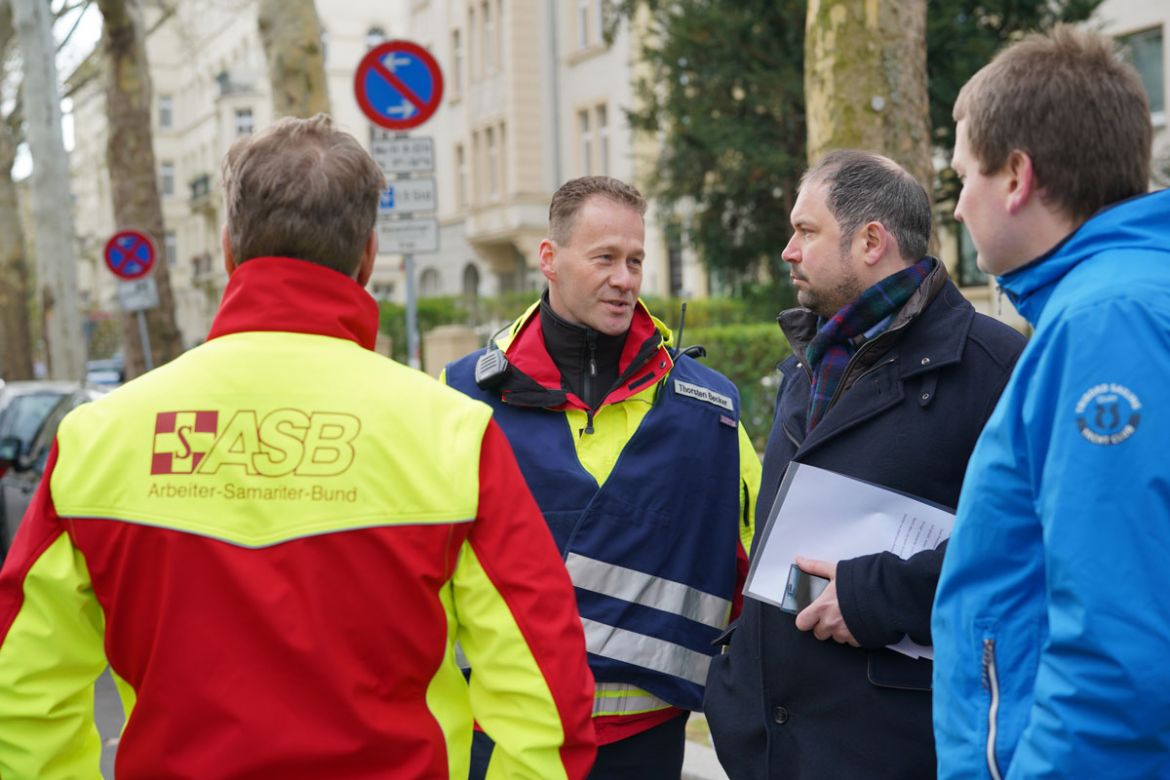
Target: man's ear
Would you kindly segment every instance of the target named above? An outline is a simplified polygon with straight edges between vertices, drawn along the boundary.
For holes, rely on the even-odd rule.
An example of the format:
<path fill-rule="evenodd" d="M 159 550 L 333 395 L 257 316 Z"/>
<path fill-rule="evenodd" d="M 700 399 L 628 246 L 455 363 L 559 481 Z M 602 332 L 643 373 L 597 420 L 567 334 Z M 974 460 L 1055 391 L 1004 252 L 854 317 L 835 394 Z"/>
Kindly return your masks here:
<path fill-rule="evenodd" d="M 539 246 L 540 270 L 549 282 L 556 282 L 556 275 L 554 264 L 557 248 L 555 242 L 547 238 L 542 240 Z"/>
<path fill-rule="evenodd" d="M 1009 155 L 1005 168 L 1008 174 L 1007 211 L 1011 214 L 1016 214 L 1026 206 L 1037 189 L 1037 184 L 1033 162 L 1028 154 L 1019 150 L 1013 150 Z"/>
<path fill-rule="evenodd" d="M 895 242 L 887 229 L 880 222 L 872 221 L 860 227 L 857 241 L 862 243 L 863 262 L 870 268 L 880 263 L 887 253 L 892 251 L 896 254 L 898 250 Z"/>
<path fill-rule="evenodd" d="M 372 276 L 375 261 L 378 250 L 378 237 L 376 228 L 371 230 L 367 238 L 360 262 L 357 271 L 356 280 L 362 287 L 366 286 Z"/>
<path fill-rule="evenodd" d="M 221 246 L 224 262 L 224 267 L 227 274 L 230 277 L 237 267 L 233 251 L 230 240 L 228 227 L 226 222 L 221 231 Z"/>

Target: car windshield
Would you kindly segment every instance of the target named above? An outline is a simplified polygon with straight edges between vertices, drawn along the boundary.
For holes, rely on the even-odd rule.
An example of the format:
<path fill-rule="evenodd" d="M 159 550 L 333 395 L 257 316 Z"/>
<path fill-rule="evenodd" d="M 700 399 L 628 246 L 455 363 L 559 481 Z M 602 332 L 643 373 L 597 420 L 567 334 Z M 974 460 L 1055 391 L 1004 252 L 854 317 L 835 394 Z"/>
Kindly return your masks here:
<path fill-rule="evenodd" d="M 0 439 L 16 436 L 21 442 L 21 455 L 27 454 L 30 445 L 45 420 L 62 398 L 61 394 L 49 393 L 33 393 L 14 397 L 0 414 Z"/>

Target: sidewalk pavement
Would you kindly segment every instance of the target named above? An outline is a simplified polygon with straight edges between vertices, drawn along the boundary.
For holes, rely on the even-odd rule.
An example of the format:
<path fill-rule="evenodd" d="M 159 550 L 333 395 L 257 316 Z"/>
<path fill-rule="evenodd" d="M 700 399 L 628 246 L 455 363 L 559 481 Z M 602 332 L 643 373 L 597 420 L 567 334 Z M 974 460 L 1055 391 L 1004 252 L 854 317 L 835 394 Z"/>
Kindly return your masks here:
<path fill-rule="evenodd" d="M 727 776 L 718 762 L 714 749 L 696 741 L 688 740 L 685 749 L 682 780 L 727 780 Z"/>

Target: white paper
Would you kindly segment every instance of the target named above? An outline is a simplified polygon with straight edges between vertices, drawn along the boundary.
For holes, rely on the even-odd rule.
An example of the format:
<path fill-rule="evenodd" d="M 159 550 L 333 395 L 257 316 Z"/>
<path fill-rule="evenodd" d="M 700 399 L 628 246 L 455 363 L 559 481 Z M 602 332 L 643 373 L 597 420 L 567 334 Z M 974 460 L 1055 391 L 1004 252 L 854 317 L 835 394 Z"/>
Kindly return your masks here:
<path fill-rule="evenodd" d="M 745 587 L 745 594 L 777 606 L 783 601 L 790 567 L 797 556 L 834 562 L 885 551 L 891 552 L 904 559 L 920 551 L 933 549 L 950 536 L 954 520 L 953 514 L 939 507 L 878 486 L 805 464 L 791 463 L 784 477 L 757 548 L 753 551 L 751 567 Z M 916 644 L 904 636 L 902 641 L 888 647 L 911 657 L 933 659 L 933 648 Z"/>

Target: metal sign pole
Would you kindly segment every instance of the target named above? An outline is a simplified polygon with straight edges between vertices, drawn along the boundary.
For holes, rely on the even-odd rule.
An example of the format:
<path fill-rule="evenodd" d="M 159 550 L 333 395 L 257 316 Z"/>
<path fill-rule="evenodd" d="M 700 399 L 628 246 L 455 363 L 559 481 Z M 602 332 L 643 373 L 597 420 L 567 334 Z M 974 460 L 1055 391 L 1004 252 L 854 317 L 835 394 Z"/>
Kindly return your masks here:
<path fill-rule="evenodd" d="M 417 316 L 417 305 L 414 275 L 414 256 L 408 253 L 404 255 L 407 346 L 408 362 L 411 367 L 417 369 L 421 368 L 419 348 L 419 338 Z"/>
<path fill-rule="evenodd" d="M 141 308 L 137 312 L 137 321 L 142 348 L 145 370 L 149 371 L 154 368 L 152 356 L 152 352 L 144 312 Z"/>

